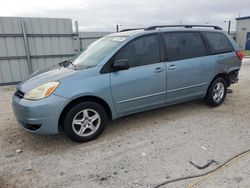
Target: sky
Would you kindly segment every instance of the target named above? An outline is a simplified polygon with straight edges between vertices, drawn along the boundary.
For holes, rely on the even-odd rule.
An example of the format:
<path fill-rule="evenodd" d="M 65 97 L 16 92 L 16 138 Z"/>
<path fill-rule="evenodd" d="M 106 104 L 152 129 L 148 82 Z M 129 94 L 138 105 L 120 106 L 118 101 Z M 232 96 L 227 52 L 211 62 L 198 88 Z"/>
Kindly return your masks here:
<path fill-rule="evenodd" d="M 80 31 L 115 31 L 116 24 L 119 24 L 121 30 L 122 29 L 137 27 L 146 27 L 151 25 L 182 24 L 205 24 L 218 25 L 227 30 L 228 21 L 232 20 L 232 30 L 235 30 L 235 18 L 241 16 L 250 16 L 250 0 L 136 0 L 56 0 L 1 0 L 0 12 L 0 16 L 27 17 L 42 17 L 65 18 L 70 18 L 74 21 L 78 20 Z"/>

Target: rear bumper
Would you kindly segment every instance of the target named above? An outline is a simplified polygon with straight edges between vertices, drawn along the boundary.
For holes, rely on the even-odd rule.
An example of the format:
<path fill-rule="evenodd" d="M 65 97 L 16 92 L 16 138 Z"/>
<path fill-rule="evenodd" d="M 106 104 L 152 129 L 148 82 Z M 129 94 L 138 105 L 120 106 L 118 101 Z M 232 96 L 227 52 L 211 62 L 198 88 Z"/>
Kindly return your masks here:
<path fill-rule="evenodd" d="M 235 71 L 230 72 L 229 77 L 230 75 L 230 84 L 233 84 L 238 82 L 238 80 L 239 70 L 235 70 Z"/>
<path fill-rule="evenodd" d="M 62 112 L 63 108 L 67 101 L 67 99 L 65 98 L 54 95 L 52 95 L 46 98 L 39 100 L 34 101 L 30 100 L 22 99 L 17 96 L 13 95 L 12 98 L 12 103 L 13 111 L 19 124 L 20 125 L 26 130 L 33 133 L 42 134 L 57 134 L 58 132 L 58 122 L 61 111 Z"/>

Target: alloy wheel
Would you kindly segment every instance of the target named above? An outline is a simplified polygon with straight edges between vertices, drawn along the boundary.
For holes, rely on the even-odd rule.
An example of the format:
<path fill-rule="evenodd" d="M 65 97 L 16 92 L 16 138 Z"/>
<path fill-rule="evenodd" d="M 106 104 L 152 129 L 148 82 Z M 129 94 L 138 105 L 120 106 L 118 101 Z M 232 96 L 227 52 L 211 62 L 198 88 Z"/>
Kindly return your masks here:
<path fill-rule="evenodd" d="M 73 131 L 79 136 L 84 137 L 89 136 L 95 133 L 98 129 L 101 123 L 101 119 L 99 113 L 96 111 L 92 109 L 85 109 L 77 113 L 73 119 L 72 124 Z"/>

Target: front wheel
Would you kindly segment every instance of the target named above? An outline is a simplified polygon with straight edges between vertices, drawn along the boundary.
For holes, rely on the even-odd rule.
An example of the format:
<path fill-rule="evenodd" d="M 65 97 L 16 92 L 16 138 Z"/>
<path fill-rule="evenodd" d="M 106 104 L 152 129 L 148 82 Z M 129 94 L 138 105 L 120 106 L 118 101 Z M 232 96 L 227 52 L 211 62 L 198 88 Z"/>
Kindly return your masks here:
<path fill-rule="evenodd" d="M 205 102 L 210 106 L 218 106 L 223 103 L 224 100 L 226 96 L 227 86 L 227 85 L 224 79 L 222 78 L 216 78 L 211 84 L 207 92 L 207 94 L 205 98 Z"/>
<path fill-rule="evenodd" d="M 64 120 L 63 124 L 65 133 L 66 133 L 71 140 L 78 142 L 86 142 L 94 139 L 101 135 L 105 128 L 106 119 L 107 119 L 106 113 L 103 107 L 100 105 L 96 103 L 92 102 L 83 102 L 81 103 L 76 105 L 71 108 L 68 112 Z"/>

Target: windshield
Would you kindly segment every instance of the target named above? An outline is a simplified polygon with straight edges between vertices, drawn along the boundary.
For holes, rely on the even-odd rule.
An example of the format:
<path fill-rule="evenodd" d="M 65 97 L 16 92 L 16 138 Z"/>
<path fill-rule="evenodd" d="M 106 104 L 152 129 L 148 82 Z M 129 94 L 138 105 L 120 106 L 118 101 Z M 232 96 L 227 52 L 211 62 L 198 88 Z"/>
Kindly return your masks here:
<path fill-rule="evenodd" d="M 104 37 L 91 44 L 82 54 L 73 61 L 73 64 L 77 66 L 90 67 L 92 67 L 96 65 L 112 51 L 124 40 L 127 38 L 123 36 L 106 36 L 108 37 Z"/>

